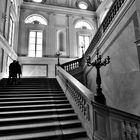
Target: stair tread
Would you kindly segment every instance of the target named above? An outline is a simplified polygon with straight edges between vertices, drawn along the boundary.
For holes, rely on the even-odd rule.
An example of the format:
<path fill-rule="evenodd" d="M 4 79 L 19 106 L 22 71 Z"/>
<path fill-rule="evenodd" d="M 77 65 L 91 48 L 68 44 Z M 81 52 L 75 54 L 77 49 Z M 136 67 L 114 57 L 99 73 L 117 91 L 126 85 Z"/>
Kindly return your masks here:
<path fill-rule="evenodd" d="M 67 106 L 70 106 L 70 104 L 68 103 L 66 104 L 47 104 L 39 105 L 41 104 L 37 105 L 24 105 L 18 106 L 20 105 L 16 106 L 0 106 L 0 109 L 2 109 L 6 108 L 4 109 L 9 108 L 9 109 L 12 108 L 24 108 L 33 107 L 31 108 L 36 107 L 46 107 L 44 106 L 49 107 L 49 106 L 52 107 Z"/>
<path fill-rule="evenodd" d="M 27 97 L 30 96 L 28 97 L 32 96 L 30 97 L 34 96 L 38 97 L 36 96 L 61 96 L 59 97 L 64 96 L 66 95 L 62 92 L 61 94 L 53 93 L 42 93 L 44 94 L 40 93 L 28 94 L 7 94 L 9 93 L 5 94 L 0 93 L 0 97 L 23 97 L 21 96 L 25 97 L 23 96 Z"/>
<path fill-rule="evenodd" d="M 12 101 L 12 102 L 10 101 L 0 102 L 0 104 L 8 103 L 6 104 L 10 103 L 8 104 L 15 103 L 28 103 L 32 102 L 30 103 L 37 102 L 48 102 L 48 100 L 36 100 L 34 101 Z M 64 101 L 68 101 L 66 100 L 49 100 L 51 102 Z"/>
<path fill-rule="evenodd" d="M 79 120 L 74 120 L 70 121 L 72 120 L 66 121 L 60 121 L 56 120 L 52 122 L 35 123 L 20 125 L 15 125 L 9 126 L 11 125 L 5 126 L 0 127 L 0 131 L 5 130 L 20 129 L 30 128 L 34 128 L 35 126 L 35 128 L 40 127 L 51 126 L 55 125 L 54 126 L 64 125 L 73 124 L 73 125 L 77 123 L 81 123 L 80 122 Z"/>
<path fill-rule="evenodd" d="M 0 131 L 1 131 L 0 136 L 0 140 L 16 140 L 23 139 L 27 140 L 38 139 L 47 140 L 45 139 L 54 140 L 89 140 L 86 134 L 86 130 L 82 127 L 81 123 L 64 93 L 56 79 L 57 78 L 48 79 L 50 78 L 21 78 L 21 82 L 16 85 L 6 85 L 7 78 L 3 80 L 0 84 L 0 124 L 1 122 Z"/>
<path fill-rule="evenodd" d="M 2 118 L 1 117 L 0 122 L 4 122 L 7 121 L 8 122 L 13 121 L 26 120 L 39 119 L 47 118 L 45 119 L 50 118 L 54 118 L 58 117 L 56 118 L 69 117 L 76 116 L 76 114 L 75 113 L 72 113 L 68 114 L 60 114 L 46 115 L 30 116 L 22 117 L 12 117 L 8 116 L 7 118 Z"/>
<path fill-rule="evenodd" d="M 15 140 L 24 139 L 28 139 L 39 138 L 39 139 L 43 137 L 51 137 L 51 136 L 55 137 L 55 134 L 57 136 L 62 135 L 62 134 L 61 130 L 54 130 L 56 131 L 52 131 L 45 133 L 47 132 L 40 132 L 25 134 L 16 135 L 6 136 L 0 137 L 1 140 Z"/>
<path fill-rule="evenodd" d="M 50 136 L 54 137 L 57 136 L 55 137 L 60 137 L 61 139 L 61 136 L 64 137 L 64 135 L 68 135 L 69 134 L 73 135 L 73 134 L 81 132 L 82 133 L 84 133 L 84 130 L 81 128 L 77 128 L 79 129 L 72 129 L 72 132 L 71 130 L 67 130 L 63 131 L 64 130 L 58 130 L 50 131 L 46 133 L 46 131 L 44 132 L 31 133 L 25 134 L 14 135 L 8 136 L 0 137 L 0 139 L 5 140 L 10 140 L 14 139 L 15 140 L 24 139 L 28 139 L 39 138 L 39 139 L 44 137 L 48 138 L 46 137 L 52 137 Z M 58 140 L 60 140 L 59 138 Z"/>
<path fill-rule="evenodd" d="M 18 111 L 10 111 L 0 112 L 0 115 L 5 114 L 9 115 L 12 114 L 25 113 L 37 112 L 38 113 L 43 112 L 47 113 L 45 112 L 52 112 L 65 111 L 73 111 L 73 109 L 71 108 L 65 108 L 67 109 L 63 108 L 65 109 L 40 109 L 32 110 Z"/>
<path fill-rule="evenodd" d="M 63 98 L 67 99 L 65 96 L 61 97 L 57 96 L 59 97 L 48 96 L 50 97 L 16 97 L 4 98 L 0 98 L 0 101 L 7 100 L 11 100 L 24 99 L 47 99 L 45 98 L 53 100 L 53 99 L 57 99 L 61 98 L 59 99 Z"/>

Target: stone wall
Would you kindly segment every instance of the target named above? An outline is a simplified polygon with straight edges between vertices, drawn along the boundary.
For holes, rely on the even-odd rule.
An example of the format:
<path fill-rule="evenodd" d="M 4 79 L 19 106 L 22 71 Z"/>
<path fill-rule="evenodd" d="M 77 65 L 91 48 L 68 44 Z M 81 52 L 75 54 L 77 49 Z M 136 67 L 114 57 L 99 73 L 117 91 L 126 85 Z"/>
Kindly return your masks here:
<path fill-rule="evenodd" d="M 135 42 L 138 39 L 140 26 L 139 21 L 138 11 L 136 10 L 136 6 L 138 1 L 131 1 L 123 10 L 113 22 L 108 30 L 105 34 L 98 46 L 100 49 L 101 47 L 100 52 L 104 58 L 109 55 L 111 59 L 111 60 L 110 64 L 106 66 L 101 68 L 102 86 L 104 95 L 106 96 L 107 101 L 107 105 L 124 111 L 138 115 L 140 115 L 140 88 L 139 84 L 140 80 L 139 57 L 140 52 Z M 96 70 L 94 67 L 92 68 L 87 67 L 85 71 L 87 80 L 87 85 L 95 94 L 96 90 Z M 94 50 L 93 57 L 93 62 L 96 58 Z"/>

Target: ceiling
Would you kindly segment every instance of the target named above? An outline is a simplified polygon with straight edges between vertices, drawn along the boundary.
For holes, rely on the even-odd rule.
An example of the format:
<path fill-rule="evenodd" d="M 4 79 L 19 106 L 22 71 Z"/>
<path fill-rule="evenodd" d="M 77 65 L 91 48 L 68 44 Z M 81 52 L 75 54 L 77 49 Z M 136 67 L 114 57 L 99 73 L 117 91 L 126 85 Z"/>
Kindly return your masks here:
<path fill-rule="evenodd" d="M 96 9 L 96 4 L 94 0 L 44 0 L 40 1 L 42 0 L 37 0 L 37 2 L 34 1 L 36 0 L 22 0 L 25 2 L 39 3 L 41 4 L 52 5 L 57 6 L 70 8 L 81 9 L 80 6 L 80 4 L 85 8 L 87 7 L 87 9 L 84 9 L 82 10 L 95 11 Z"/>

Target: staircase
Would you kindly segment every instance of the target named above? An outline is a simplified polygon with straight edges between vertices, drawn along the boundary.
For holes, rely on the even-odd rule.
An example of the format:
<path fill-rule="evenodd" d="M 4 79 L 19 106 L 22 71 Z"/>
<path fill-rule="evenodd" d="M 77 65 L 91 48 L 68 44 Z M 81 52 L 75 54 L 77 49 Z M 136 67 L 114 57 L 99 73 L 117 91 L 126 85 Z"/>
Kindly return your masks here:
<path fill-rule="evenodd" d="M 16 85 L 10 85 L 6 86 L 7 79 L 2 79 L 0 83 L 0 140 L 34 140 L 89 140 L 84 129 L 82 128 L 81 123 L 78 119 L 74 111 L 62 90 L 58 83 L 56 79 L 40 78 L 22 78 L 20 83 Z"/>

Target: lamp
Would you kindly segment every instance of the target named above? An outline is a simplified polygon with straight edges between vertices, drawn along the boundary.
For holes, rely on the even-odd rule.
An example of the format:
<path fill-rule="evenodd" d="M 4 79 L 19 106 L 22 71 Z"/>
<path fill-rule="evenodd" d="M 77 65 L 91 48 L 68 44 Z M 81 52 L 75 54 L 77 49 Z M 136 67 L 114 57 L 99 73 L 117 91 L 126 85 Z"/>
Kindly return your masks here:
<path fill-rule="evenodd" d="M 87 66 L 91 66 L 96 67 L 97 73 L 96 82 L 97 86 L 96 91 L 96 95 L 94 97 L 95 101 L 102 104 L 106 105 L 106 99 L 103 93 L 102 92 L 101 83 L 100 68 L 103 66 L 105 66 L 110 63 L 110 58 L 108 55 L 102 62 L 102 57 L 103 56 L 99 55 L 99 51 L 97 48 L 96 56 L 97 54 L 97 59 L 93 62 L 91 62 L 91 58 L 92 57 L 88 56 L 87 61 Z"/>
<path fill-rule="evenodd" d="M 57 65 L 59 66 L 60 64 L 60 60 L 59 59 L 61 54 L 58 50 L 56 53 L 57 59 L 58 57 L 58 61 Z"/>

